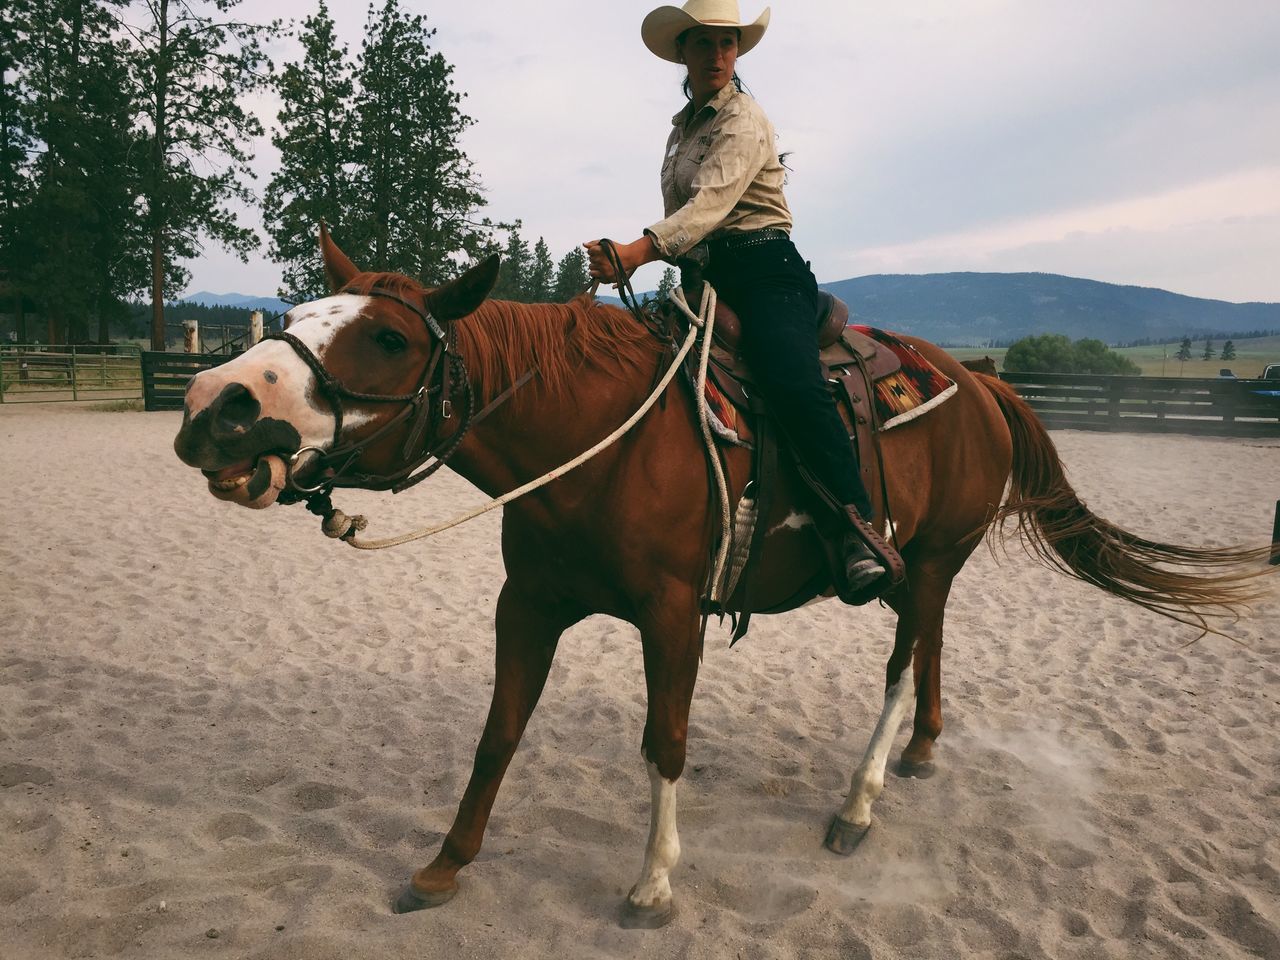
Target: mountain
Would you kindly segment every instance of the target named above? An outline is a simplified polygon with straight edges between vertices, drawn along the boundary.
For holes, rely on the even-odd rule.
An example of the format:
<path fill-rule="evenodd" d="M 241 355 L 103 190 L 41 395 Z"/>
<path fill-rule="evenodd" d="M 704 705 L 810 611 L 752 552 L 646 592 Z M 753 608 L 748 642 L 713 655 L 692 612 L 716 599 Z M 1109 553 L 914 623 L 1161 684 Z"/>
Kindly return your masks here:
<path fill-rule="evenodd" d="M 1280 303 L 1236 303 L 1185 296 L 1159 289 L 1119 285 L 1044 273 L 943 273 L 915 275 L 870 275 L 820 285 L 847 302 L 856 320 L 942 343 L 983 345 L 994 341 L 1006 343 L 1030 334 L 1063 333 L 1074 339 L 1090 337 L 1114 344 L 1147 338 L 1162 340 L 1255 330 L 1280 330 Z"/>
<path fill-rule="evenodd" d="M 263 310 L 269 317 L 287 311 L 293 305 L 276 298 L 246 295 L 237 293 L 217 294 L 206 291 L 201 291 L 182 296 L 181 300 L 211 306 L 230 306 L 251 310 Z"/>
<path fill-rule="evenodd" d="M 856 321 L 951 345 L 1006 344 L 1029 334 L 1062 333 L 1074 339 L 1092 337 L 1114 345 L 1145 339 L 1167 341 L 1249 331 L 1280 331 L 1280 303 L 1237 303 L 1186 296 L 1159 289 L 1121 285 L 1044 273 L 968 273 L 872 275 L 819 284 L 848 303 Z M 269 318 L 290 308 L 290 304 L 274 298 L 200 292 L 182 298 L 190 302 L 264 310 Z M 620 306 L 617 298 L 601 295 L 600 300 Z"/>

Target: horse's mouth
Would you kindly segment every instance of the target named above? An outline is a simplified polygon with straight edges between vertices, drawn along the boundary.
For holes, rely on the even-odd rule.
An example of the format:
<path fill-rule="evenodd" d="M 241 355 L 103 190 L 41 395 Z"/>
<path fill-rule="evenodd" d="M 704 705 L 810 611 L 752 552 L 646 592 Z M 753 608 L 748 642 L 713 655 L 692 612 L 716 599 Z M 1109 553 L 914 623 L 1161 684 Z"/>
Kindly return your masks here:
<path fill-rule="evenodd" d="M 255 509 L 265 508 L 275 503 L 286 484 L 288 472 L 284 460 L 276 454 L 266 454 L 251 460 L 247 460 L 216 470 L 201 470 L 207 480 L 210 493 L 218 499 Z"/>

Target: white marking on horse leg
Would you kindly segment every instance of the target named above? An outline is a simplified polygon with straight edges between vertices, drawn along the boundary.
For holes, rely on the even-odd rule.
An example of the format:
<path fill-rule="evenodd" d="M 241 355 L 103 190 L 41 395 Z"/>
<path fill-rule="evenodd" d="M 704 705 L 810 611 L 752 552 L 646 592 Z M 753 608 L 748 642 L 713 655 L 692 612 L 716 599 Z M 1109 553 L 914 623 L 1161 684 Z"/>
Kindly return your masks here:
<path fill-rule="evenodd" d="M 861 762 L 852 775 L 850 792 L 839 814 L 842 820 L 858 826 L 870 826 L 872 804 L 883 790 L 886 765 L 893 741 L 905 714 L 914 699 L 913 675 L 909 663 L 894 684 L 886 691 L 884 708 Z"/>
<path fill-rule="evenodd" d="M 676 820 L 676 781 L 669 781 L 662 777 L 655 763 L 647 763 L 651 785 L 651 825 L 640 878 L 627 897 L 633 906 L 647 908 L 664 905 L 671 900 L 669 874 L 678 862 L 680 851 Z"/>

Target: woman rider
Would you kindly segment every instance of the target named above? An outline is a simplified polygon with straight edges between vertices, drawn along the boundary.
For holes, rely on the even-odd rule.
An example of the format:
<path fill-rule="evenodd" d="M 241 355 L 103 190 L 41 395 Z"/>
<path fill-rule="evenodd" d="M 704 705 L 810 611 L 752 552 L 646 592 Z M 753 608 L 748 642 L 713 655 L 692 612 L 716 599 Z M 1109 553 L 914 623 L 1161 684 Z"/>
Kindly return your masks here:
<path fill-rule="evenodd" d="M 740 317 L 743 350 L 774 413 L 804 465 L 837 501 L 869 521 L 873 512 L 835 402 L 820 370 L 817 341 L 817 283 L 789 237 L 792 221 L 783 193 L 784 169 L 776 153 L 774 129 L 758 104 L 742 91 L 735 70 L 736 57 L 757 45 L 770 21 L 768 8 L 752 24 L 741 23 L 736 0 L 688 0 L 683 9 L 665 5 L 651 12 L 642 23 L 642 38 L 651 53 L 687 67 L 685 90 L 691 101 L 674 118 L 660 176 L 666 218 L 646 229 L 638 240 L 616 248 L 626 273 L 656 259 L 675 260 L 703 241 L 710 251 L 705 277 Z M 866 589 L 885 577 L 886 570 L 852 526 L 842 542 L 848 590 L 870 600 Z M 592 277 L 612 281 L 614 272 L 598 240 L 586 244 Z"/>

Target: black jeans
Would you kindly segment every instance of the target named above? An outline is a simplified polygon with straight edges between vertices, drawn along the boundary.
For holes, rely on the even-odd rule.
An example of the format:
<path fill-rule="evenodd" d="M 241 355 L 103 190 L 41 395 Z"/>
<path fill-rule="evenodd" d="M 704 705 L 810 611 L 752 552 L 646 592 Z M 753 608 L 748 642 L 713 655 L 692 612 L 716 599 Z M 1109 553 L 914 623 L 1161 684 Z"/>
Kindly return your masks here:
<path fill-rule="evenodd" d="M 871 520 L 871 505 L 832 393 L 822 375 L 817 344 L 817 282 L 807 263 L 802 260 L 791 239 L 777 239 L 733 251 L 715 240 L 709 243 L 711 253 L 705 274 L 721 298 L 735 310 L 741 320 L 743 352 L 751 366 L 764 396 L 802 463 L 841 504 L 854 506 L 864 518 Z"/>

